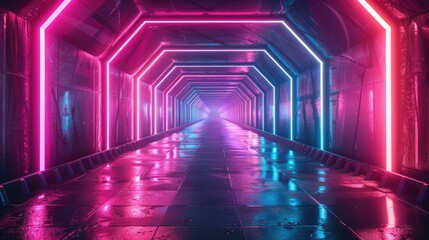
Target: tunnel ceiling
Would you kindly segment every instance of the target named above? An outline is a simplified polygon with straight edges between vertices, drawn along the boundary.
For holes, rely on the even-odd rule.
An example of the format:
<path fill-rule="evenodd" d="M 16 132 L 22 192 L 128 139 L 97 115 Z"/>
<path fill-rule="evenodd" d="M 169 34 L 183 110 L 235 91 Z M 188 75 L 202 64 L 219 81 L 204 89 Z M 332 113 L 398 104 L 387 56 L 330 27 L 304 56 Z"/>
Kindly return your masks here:
<path fill-rule="evenodd" d="M 141 76 L 141 80 L 149 84 L 159 84 L 159 90 L 165 90 L 182 75 L 191 74 L 209 75 L 220 74 L 242 74 L 248 77 L 241 82 L 255 92 L 264 91 L 288 81 L 288 74 L 295 77 L 305 72 L 318 67 L 318 63 L 287 28 L 277 23 L 254 24 L 256 23 L 210 24 L 151 22 L 149 21 L 222 20 L 283 20 L 323 59 L 338 55 L 360 42 L 365 42 L 369 35 L 378 34 L 379 26 L 373 23 L 371 17 L 358 11 L 359 5 L 357 1 L 331 0 L 214 0 L 208 1 L 180 0 L 72 0 L 67 10 L 59 16 L 56 24 L 49 29 L 50 32 L 85 51 L 105 61 L 115 56 L 111 63 L 113 68 L 134 76 Z M 0 0 L 1 6 L 31 21 L 41 21 L 48 10 L 55 8 L 62 1 L 42 0 L 20 0 L 14 1 Z M 423 0 L 412 1 L 386 0 L 376 0 L 386 6 L 397 19 L 410 19 L 417 13 L 429 9 L 429 4 Z M 186 65 L 223 65 L 231 66 L 208 68 L 203 66 L 192 68 L 178 66 Z M 124 43 L 128 45 L 116 55 L 117 51 Z M 250 51 L 249 49 L 266 51 L 264 52 Z M 238 66 L 246 64 L 254 67 Z M 242 50 L 237 52 L 227 51 Z"/>
<path fill-rule="evenodd" d="M 355 1 L 333 0 L 251 0 L 233 0 L 229 1 L 221 0 L 202 1 L 190 0 L 171 1 L 167 0 L 93 0 L 89 1 L 81 0 L 73 0 L 73 11 L 63 18 L 65 24 L 56 32 L 69 41 L 95 56 L 105 54 L 107 49 L 136 21 L 156 17 L 213 17 L 222 18 L 234 16 L 239 17 L 278 17 L 285 18 L 297 28 L 327 56 L 341 52 L 363 39 L 371 27 L 364 20 L 359 11 L 354 8 Z M 168 43 L 201 44 L 205 41 L 220 45 L 241 44 L 266 44 L 272 40 L 274 29 L 242 28 L 238 31 L 234 31 L 224 36 L 211 29 L 204 31 L 187 27 L 176 29 L 161 29 L 155 26 L 144 35 L 161 41 L 156 44 Z M 29 20 L 35 20 L 52 5 L 58 2 L 53 0 L 0 0 L 1 6 Z M 429 11 L 429 2 L 425 0 L 402 1 L 398 0 L 376 0 L 387 7 L 395 17 L 402 19 L 409 19 L 421 12 Z"/>

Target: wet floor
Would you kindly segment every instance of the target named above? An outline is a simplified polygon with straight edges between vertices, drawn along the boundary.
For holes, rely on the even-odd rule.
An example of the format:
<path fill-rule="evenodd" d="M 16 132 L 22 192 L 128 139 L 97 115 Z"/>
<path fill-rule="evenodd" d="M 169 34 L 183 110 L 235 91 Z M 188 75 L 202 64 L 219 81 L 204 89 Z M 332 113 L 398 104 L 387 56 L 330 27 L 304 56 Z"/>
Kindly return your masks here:
<path fill-rule="evenodd" d="M 396 198 L 388 191 L 377 189 L 373 183 L 326 168 L 314 161 L 283 146 L 221 119 L 207 119 L 159 141 L 154 142 L 139 150 L 122 156 L 113 162 L 78 178 L 49 190 L 29 201 L 5 212 L 0 220 L 0 239 L 194 239 L 198 240 L 223 239 L 360 239 L 425 239 L 429 234 L 429 214 L 406 204 Z"/>

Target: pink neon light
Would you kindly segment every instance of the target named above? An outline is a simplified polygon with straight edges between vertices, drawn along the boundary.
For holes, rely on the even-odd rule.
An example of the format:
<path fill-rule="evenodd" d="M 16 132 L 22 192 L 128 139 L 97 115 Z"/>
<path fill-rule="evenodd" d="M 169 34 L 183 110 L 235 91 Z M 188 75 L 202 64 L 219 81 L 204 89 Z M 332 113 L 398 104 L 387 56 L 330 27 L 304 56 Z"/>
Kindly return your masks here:
<path fill-rule="evenodd" d="M 45 170 L 46 164 L 46 157 L 45 153 L 46 149 L 46 104 L 46 45 L 46 38 L 45 31 L 56 19 L 69 4 L 72 0 L 64 0 L 54 11 L 46 20 L 40 27 L 39 31 L 40 35 L 39 50 L 40 50 L 39 55 L 40 66 L 39 73 L 39 132 L 39 171 Z"/>
<path fill-rule="evenodd" d="M 106 84 L 105 82 L 106 88 L 106 94 L 105 98 L 106 104 L 106 114 L 105 118 L 106 123 L 105 130 L 105 136 L 106 140 L 105 141 L 106 149 L 109 149 L 110 147 L 110 62 L 108 61 L 106 68 Z"/>
<path fill-rule="evenodd" d="M 135 81 L 136 81 L 136 112 L 135 110 L 136 114 L 136 140 L 140 139 L 140 82 L 137 78 Z"/>
<path fill-rule="evenodd" d="M 97 109 L 97 120 L 98 124 L 97 131 L 97 150 L 100 151 L 102 150 L 102 138 L 101 140 L 102 132 L 102 126 L 101 128 L 103 122 L 102 119 L 102 108 L 100 107 L 98 108 Z M 101 68 L 102 70 L 102 65 L 100 59 L 97 59 L 98 69 L 100 69 L 98 72 L 98 86 L 101 90 L 102 86 L 102 73 Z M 102 94 L 98 94 L 98 105 L 100 106 L 102 102 Z"/>
<path fill-rule="evenodd" d="M 386 171 L 392 171 L 392 30 L 390 26 L 372 6 L 365 0 L 357 0 L 386 31 L 385 42 L 386 40 L 385 58 L 386 70 L 385 68 L 386 80 Z"/>
<path fill-rule="evenodd" d="M 134 110 L 135 105 L 133 103 L 137 101 L 135 94 L 134 96 L 134 91 L 131 91 L 131 100 L 132 98 L 131 107 L 131 128 L 130 126 L 131 133 L 130 131 L 131 137 L 132 139 L 136 139 L 134 133 L 135 129 L 134 128 L 134 121 L 135 121 L 134 117 L 135 109 Z M 135 88 L 134 82 L 134 78 L 132 78 L 131 83 L 131 89 L 134 90 Z"/>
<path fill-rule="evenodd" d="M 386 203 L 387 221 L 388 221 L 387 223 L 389 227 L 391 227 L 396 226 L 396 222 L 395 213 L 394 205 L 392 199 L 386 196 Z"/>

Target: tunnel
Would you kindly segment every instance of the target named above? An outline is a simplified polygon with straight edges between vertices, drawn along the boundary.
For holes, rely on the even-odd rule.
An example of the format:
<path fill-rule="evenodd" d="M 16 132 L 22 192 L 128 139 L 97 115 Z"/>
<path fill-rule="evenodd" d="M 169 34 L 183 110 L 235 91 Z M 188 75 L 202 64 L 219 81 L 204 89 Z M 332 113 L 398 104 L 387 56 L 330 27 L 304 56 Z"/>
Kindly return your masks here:
<path fill-rule="evenodd" d="M 0 239 L 265 239 L 427 239 L 429 235 L 429 48 L 429 2 L 424 0 L 41 0 L 0 0 Z"/>

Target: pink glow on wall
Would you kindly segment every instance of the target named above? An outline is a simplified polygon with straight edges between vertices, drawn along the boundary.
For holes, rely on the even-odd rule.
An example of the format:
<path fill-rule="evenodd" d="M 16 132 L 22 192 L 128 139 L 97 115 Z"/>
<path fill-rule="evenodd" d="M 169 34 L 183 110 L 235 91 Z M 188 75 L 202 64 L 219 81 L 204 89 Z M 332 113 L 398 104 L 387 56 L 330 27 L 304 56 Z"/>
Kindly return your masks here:
<path fill-rule="evenodd" d="M 71 0 L 64 0 L 42 24 L 39 29 L 39 67 L 39 170 L 41 171 L 45 170 L 46 166 L 46 116 L 46 31 L 48 27 L 52 24 L 68 5 L 70 4 Z"/>
<path fill-rule="evenodd" d="M 386 170 L 392 171 L 392 109 L 392 30 L 390 26 L 384 18 L 365 0 L 357 0 L 386 31 L 385 38 L 385 61 L 386 93 L 386 136 Z"/>

